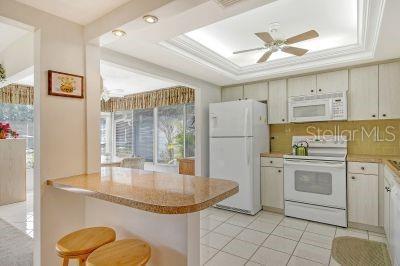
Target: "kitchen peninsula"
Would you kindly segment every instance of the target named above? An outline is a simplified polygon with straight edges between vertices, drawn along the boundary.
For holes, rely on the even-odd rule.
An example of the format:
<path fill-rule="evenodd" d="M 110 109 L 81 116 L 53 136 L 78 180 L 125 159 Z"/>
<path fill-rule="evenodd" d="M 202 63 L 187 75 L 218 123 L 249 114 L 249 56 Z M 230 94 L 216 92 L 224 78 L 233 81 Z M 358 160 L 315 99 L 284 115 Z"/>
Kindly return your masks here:
<path fill-rule="evenodd" d="M 76 196 L 85 196 L 85 223 L 82 227 L 99 225 L 113 227 L 117 232 L 117 238 L 125 238 L 129 237 L 140 238 L 150 243 L 152 250 L 152 257 L 148 265 L 199 265 L 199 244 L 200 240 L 199 229 L 200 218 L 199 211 L 215 204 L 220 201 L 237 193 L 239 188 L 237 183 L 225 180 L 174 174 L 154 172 L 133 169 L 114 167 L 102 167 L 101 173 L 75 176 L 48 180 L 47 184 L 52 187 L 66 191 L 76 193 Z"/>

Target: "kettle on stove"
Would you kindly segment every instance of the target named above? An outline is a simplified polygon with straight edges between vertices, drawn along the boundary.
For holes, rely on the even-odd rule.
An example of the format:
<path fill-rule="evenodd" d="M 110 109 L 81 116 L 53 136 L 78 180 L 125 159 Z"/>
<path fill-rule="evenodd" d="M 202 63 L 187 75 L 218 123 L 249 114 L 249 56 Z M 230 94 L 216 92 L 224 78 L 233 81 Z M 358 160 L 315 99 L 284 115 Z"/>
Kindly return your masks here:
<path fill-rule="evenodd" d="M 294 145 L 293 146 L 293 151 L 295 155 L 302 156 L 308 156 L 308 152 L 309 146 L 308 142 L 305 141 L 301 141 Z M 306 146 L 303 145 L 305 144 Z"/>

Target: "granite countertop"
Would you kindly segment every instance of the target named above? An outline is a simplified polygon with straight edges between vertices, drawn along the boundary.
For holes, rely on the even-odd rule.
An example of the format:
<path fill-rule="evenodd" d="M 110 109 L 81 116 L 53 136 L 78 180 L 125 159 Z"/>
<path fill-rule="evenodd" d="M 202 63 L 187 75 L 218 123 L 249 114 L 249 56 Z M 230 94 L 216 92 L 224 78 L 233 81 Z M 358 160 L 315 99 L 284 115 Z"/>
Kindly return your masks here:
<path fill-rule="evenodd" d="M 391 160 L 400 161 L 400 156 L 386 155 L 374 155 L 356 154 L 348 154 L 347 157 L 347 161 L 354 162 L 364 162 L 377 163 L 381 163 L 385 161 L 386 160 Z"/>
<path fill-rule="evenodd" d="M 290 153 L 278 152 L 263 152 L 265 153 L 261 153 L 260 156 L 263 157 L 281 158 L 283 158 L 283 155 L 288 154 Z"/>
<path fill-rule="evenodd" d="M 236 182 L 225 180 L 204 177 L 154 172 L 134 169 L 115 167 L 101 167 L 101 173 L 80 175 L 69 177 L 48 180 L 47 185 L 60 189 L 96 198 L 112 202 L 118 204 L 146 211 L 164 214 L 179 214 L 196 212 L 209 207 L 224 199 L 236 194 L 239 190 L 239 186 Z"/>

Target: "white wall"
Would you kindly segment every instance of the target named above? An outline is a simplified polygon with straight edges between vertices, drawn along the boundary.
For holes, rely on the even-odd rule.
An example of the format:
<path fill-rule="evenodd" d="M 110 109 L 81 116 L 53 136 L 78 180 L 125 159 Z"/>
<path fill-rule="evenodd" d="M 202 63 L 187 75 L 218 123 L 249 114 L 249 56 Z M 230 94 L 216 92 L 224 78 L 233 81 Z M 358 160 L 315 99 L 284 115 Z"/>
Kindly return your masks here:
<path fill-rule="evenodd" d="M 34 56 L 34 49 L 33 45 L 34 39 L 34 32 L 29 32 L 17 40 L 10 45 L 0 53 L 0 63 L 4 66 L 6 70 L 7 78 L 6 82 L 5 82 L 0 85 L 4 86 L 13 83 L 25 77 L 33 72 Z"/>
<path fill-rule="evenodd" d="M 59 237 L 80 227 L 84 224 L 84 198 L 73 194 L 59 191 L 50 188 L 45 185 L 45 181 L 50 178 L 62 177 L 85 173 L 86 169 L 86 100 L 51 96 L 47 95 L 47 70 L 54 70 L 81 75 L 85 75 L 85 44 L 83 36 L 83 27 L 11 0 L 1 0 L 0 7 L 0 15 L 29 25 L 34 28 L 34 55 L 35 77 L 35 147 L 34 215 L 35 243 L 34 261 L 35 265 L 48 266 L 58 265 L 59 261 L 54 250 L 54 245 Z"/>
<path fill-rule="evenodd" d="M 34 38 L 35 102 L 35 144 L 34 219 L 35 241 L 34 261 L 35 265 L 50 266 L 60 264 L 54 249 L 56 241 L 65 234 L 83 227 L 85 223 L 85 198 L 76 194 L 65 192 L 46 186 L 46 179 L 63 177 L 96 171 L 100 162 L 99 141 L 99 122 L 100 112 L 98 99 L 101 92 L 97 90 L 99 83 L 99 59 L 100 53 L 94 42 L 94 46 L 87 46 L 84 37 L 84 27 L 11 0 L 0 0 L 0 16 L 23 23 L 33 28 Z M 208 160 L 205 152 L 208 148 L 208 132 L 206 120 L 206 109 L 209 100 L 219 101 L 220 88 L 214 85 L 150 63 L 121 55 L 115 56 L 116 63 L 124 65 L 186 84 L 196 89 L 198 98 L 195 103 L 202 109 L 196 109 L 196 115 L 201 118 L 197 123 L 196 142 L 196 158 L 200 160 L 200 174 L 206 174 Z M 47 95 L 47 70 L 53 70 L 86 76 L 86 85 L 87 91 L 85 99 L 66 98 Z"/>
<path fill-rule="evenodd" d="M 176 82 L 190 87 L 196 90 L 195 96 L 196 98 L 195 105 L 196 127 L 196 156 L 196 174 L 199 175 L 208 176 L 208 150 L 209 146 L 208 133 L 208 104 L 211 102 L 221 102 L 221 90 L 219 86 L 207 82 L 158 65 L 116 52 L 105 48 L 101 48 L 101 59 L 130 69 L 140 73 L 154 76 L 154 77 Z"/>

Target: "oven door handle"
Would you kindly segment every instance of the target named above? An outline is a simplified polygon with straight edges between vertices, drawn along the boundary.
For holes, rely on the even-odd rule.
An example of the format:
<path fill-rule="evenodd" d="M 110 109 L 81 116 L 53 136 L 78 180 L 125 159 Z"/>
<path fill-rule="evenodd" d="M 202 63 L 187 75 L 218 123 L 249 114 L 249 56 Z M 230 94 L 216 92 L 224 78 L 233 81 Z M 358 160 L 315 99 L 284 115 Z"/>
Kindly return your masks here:
<path fill-rule="evenodd" d="M 341 162 L 331 163 L 332 162 L 326 163 L 319 163 L 308 161 L 300 161 L 302 162 L 286 160 L 284 161 L 284 165 L 293 166 L 291 165 L 302 166 L 315 166 L 322 167 L 337 168 L 341 168 L 345 167 L 345 162 Z"/>

